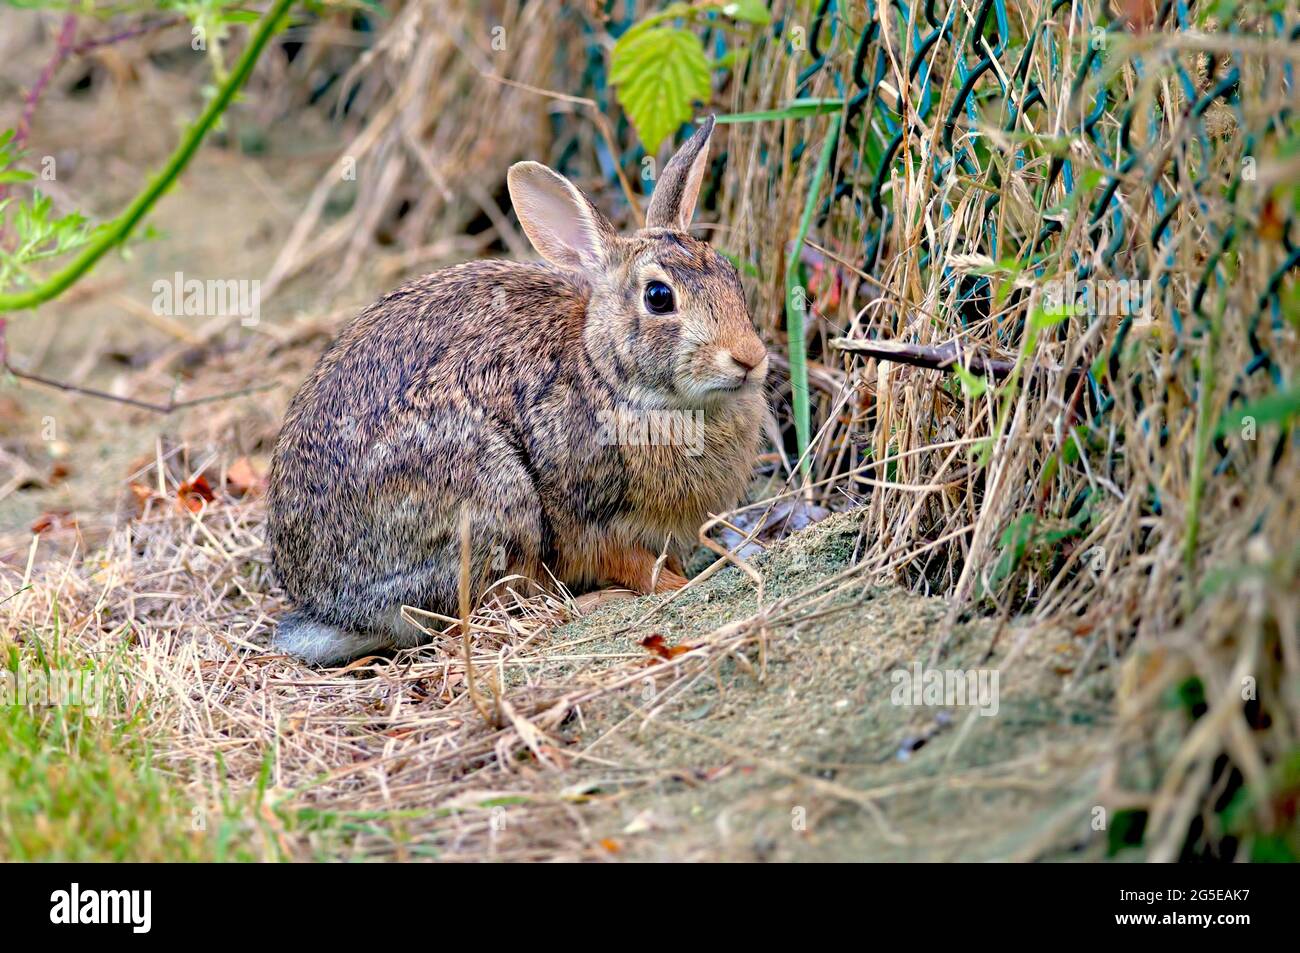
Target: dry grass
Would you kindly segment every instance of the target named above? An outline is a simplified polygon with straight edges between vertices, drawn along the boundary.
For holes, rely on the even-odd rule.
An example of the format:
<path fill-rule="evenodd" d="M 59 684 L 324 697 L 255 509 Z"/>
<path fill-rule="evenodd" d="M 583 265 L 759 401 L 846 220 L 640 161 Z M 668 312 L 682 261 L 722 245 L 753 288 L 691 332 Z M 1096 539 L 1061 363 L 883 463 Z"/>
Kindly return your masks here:
<path fill-rule="evenodd" d="M 919 86 L 906 78 L 915 38 L 905 31 L 868 55 L 865 76 L 884 58 L 884 81 L 868 101 L 911 86 L 912 113 L 882 194 L 887 220 L 877 262 L 859 264 L 864 235 L 882 223 L 869 206 L 875 167 L 857 160 L 881 134 L 861 121 L 859 142 L 840 141 L 834 179 L 848 186 L 831 207 L 814 246 L 844 283 L 837 302 L 822 294 L 810 314 L 808 351 L 844 389 L 833 394 L 813 381 L 819 497 L 861 500 L 863 573 L 949 596 L 955 614 L 972 607 L 1072 628 L 1090 642 L 1080 676 L 1101 666 L 1115 670 L 1121 726 L 1109 755 L 1101 803 L 1148 812 L 1147 843 L 1153 860 L 1216 849 L 1224 837 L 1285 830 L 1294 820 L 1294 769 L 1300 725 L 1300 643 L 1296 580 L 1300 482 L 1291 430 L 1263 426 L 1256 437 L 1235 428 L 1215 447 L 1215 427 L 1230 405 L 1294 383 L 1299 358 L 1294 325 L 1265 316 L 1257 331 L 1277 374 L 1251 373 L 1250 319 L 1289 252 L 1262 224 L 1267 208 L 1289 204 L 1293 182 L 1269 125 L 1295 98 L 1281 70 L 1295 48 L 1258 41 L 1274 27 L 1242 16 L 1242 34 L 1230 37 L 1142 31 L 1110 34 L 1106 67 L 1073 95 L 1070 86 L 1099 6 L 1085 2 L 1075 23 L 1060 10 L 1046 30 L 1062 53 L 1058 66 L 1041 40 L 1024 73 L 1044 96 L 1007 131 L 1005 97 L 982 100 L 978 133 L 963 113 L 948 150 L 943 125 L 958 91 L 950 46 L 939 42 L 925 58 L 937 82 L 930 116 L 922 120 Z M 731 126 L 721 241 L 765 275 L 783 275 L 790 239 L 816 162 L 818 135 L 803 128 L 828 120 Z M 1037 348 L 1029 335 L 1045 284 L 1082 264 L 1098 279 L 1150 278 L 1156 290 L 1149 324 L 1121 332 L 1119 318 L 1082 313 L 1043 329 Z M 1019 379 L 975 397 L 933 372 L 836 352 L 835 339 L 876 337 L 925 346 L 955 341 L 967 352 L 1020 363 Z M 1123 767 L 1185 716 L 1170 695 L 1193 682 L 1203 686 L 1208 709 L 1158 768 L 1155 789 L 1136 789 Z M 1242 107 L 1213 102 L 1202 120 L 1192 114 L 1171 66 L 1179 63 L 1208 92 L 1202 49 L 1238 56 Z M 756 81 L 734 90 L 734 111 L 777 108 L 791 97 L 797 62 L 773 44 L 756 56 Z M 848 77 L 857 34 L 870 22 L 855 8 L 822 45 L 830 63 L 801 94 L 836 98 L 831 76 Z M 782 335 L 782 287 L 771 279 L 758 287 L 758 314 L 774 340 Z M 1092 230 L 1087 209 L 1113 175 L 1124 234 L 1116 236 L 1110 210 Z M 907 457 L 882 481 L 860 461 L 946 443 L 951 451 Z M 1071 133 L 1091 111 L 1099 81 L 1112 91 L 1097 140 Z M 1241 256 L 1221 261 L 1202 303 L 1194 291 L 1230 227 Z M 975 276 L 989 276 L 1000 294 L 963 310 L 958 292 Z M 973 166 L 949 182 L 922 172 L 964 147 Z M 1058 369 L 1093 366 L 1110 356 L 1095 397 Z M 1067 144 L 1076 187 L 1048 177 L 1056 137 Z M 1129 103 L 1135 108 L 1128 166 L 1115 175 L 1117 140 Z M 1148 239 L 1163 210 L 1151 198 L 1156 186 L 1178 204 L 1156 249 Z M 1244 776 L 1250 807 L 1230 832 L 1221 816 Z M 1028 3 L 1012 11 L 1016 35 L 1031 33 L 1048 5 Z M 772 164 L 798 135 L 809 143 L 800 163 Z M 1239 176 L 1249 141 L 1261 171 L 1254 183 Z M 1052 218 L 1063 227 L 1034 253 L 1034 242 Z M 955 31 L 966 49 L 972 23 L 959 16 Z M 1242 701 L 1251 683 L 1260 708 Z M 1118 255 L 1102 255 L 1116 238 Z"/>
<path fill-rule="evenodd" d="M 702 687 L 715 686 L 720 700 L 766 686 L 780 699 L 798 682 L 803 701 L 784 717 L 803 723 L 847 689 L 870 707 L 889 709 L 887 670 L 931 642 L 939 607 L 865 591 L 857 566 L 836 572 L 814 567 L 829 538 L 801 540 L 785 570 L 769 562 L 745 569 L 768 581 L 764 605 L 743 573 L 699 600 L 700 577 L 675 596 L 605 608 L 600 627 L 557 627 L 575 612 L 569 601 L 515 598 L 507 589 L 470 619 L 471 665 L 486 711 L 481 713 L 469 688 L 458 621 L 414 613 L 432 635 L 428 646 L 327 671 L 312 670 L 265 648 L 280 602 L 261 554 L 262 502 L 220 494 L 193 513 L 177 497 L 190 472 L 178 447 L 142 480 L 160 488 L 138 517 L 107 531 L 85 559 L 83 535 L 71 528 L 43 533 L 23 574 L 0 566 L 5 630 L 16 633 L 30 668 L 36 644 L 53 633 L 118 687 L 97 718 L 133 725 L 171 792 L 149 827 L 167 841 L 197 816 L 223 825 L 226 855 L 258 859 L 609 859 L 636 845 L 646 823 L 662 824 L 663 808 L 642 809 L 627 822 L 625 804 L 666 787 L 663 804 L 697 758 L 715 765 L 691 784 L 740 771 L 757 772 L 752 781 L 723 789 L 719 822 L 775 802 L 778 823 L 787 799 L 831 815 L 835 805 L 857 813 L 874 849 L 923 856 L 986 849 L 993 830 L 1011 856 L 1027 859 L 1077 840 L 1087 801 L 1064 793 L 1097 770 L 1097 736 L 1026 737 L 992 761 L 960 751 L 967 724 L 944 755 L 952 770 L 889 768 L 868 788 L 830 778 L 811 747 L 782 754 L 743 732 L 694 721 Z M 980 791 L 1041 791 L 1057 809 L 1025 829 L 1029 844 L 1017 844 L 1005 808 L 988 808 L 934 837 L 928 815 L 917 818 L 918 794 L 981 801 Z M 907 722 L 880 726 L 884 745 L 946 729 L 926 716 L 900 735 Z M 850 636 L 866 658 L 845 667 L 833 642 L 860 630 L 858 619 L 874 619 L 875 632 Z M 1003 692 L 1036 706 L 1045 688 L 1034 679 Z M 740 703 L 765 719 L 783 710 L 761 694 Z M 1029 669 L 1046 674 L 1062 656 L 1030 649 Z M 845 513 L 826 523 L 850 548 L 855 526 Z M 665 656 L 637 644 L 651 631 L 666 632 Z M 713 856 L 745 856 L 743 827 L 739 847 L 725 836 Z M 834 668 L 849 687 L 820 686 L 819 667 Z M 691 755 L 662 745 L 679 736 L 704 752 Z M 1007 661 L 1011 666 L 1029 643 L 1018 633 Z M 966 653 L 976 659 L 990 649 L 986 633 Z M 670 619 L 672 603 L 690 599 L 693 607 Z M 694 634 L 677 631 L 683 618 L 696 620 Z M 837 661 L 808 664 L 830 648 Z M 783 661 L 777 675 L 768 668 L 773 653 Z M 213 843 L 195 834 L 190 851 Z M 761 830 L 772 818 L 744 821 Z"/>
<path fill-rule="evenodd" d="M 527 256 L 531 249 L 483 170 L 505 168 L 515 160 L 553 153 L 552 113 L 574 127 L 567 135 L 589 151 L 597 128 L 581 106 L 552 99 L 518 85 L 519 81 L 553 87 L 564 78 L 563 53 L 576 71 L 579 67 L 581 17 L 544 5 L 507 1 L 479 11 L 473 4 L 404 3 L 380 38 L 345 75 L 336 103 L 355 97 L 350 139 L 324 174 L 264 282 L 264 293 L 270 295 L 286 280 L 305 270 L 325 270 L 340 288 L 376 250 L 376 243 L 396 244 L 404 250 L 393 266 L 402 271 L 421 261 L 471 258 L 495 243 L 514 255 Z M 323 226 L 327 203 L 346 192 L 349 211 Z M 479 220 L 484 226 L 472 236 L 465 231 Z"/>

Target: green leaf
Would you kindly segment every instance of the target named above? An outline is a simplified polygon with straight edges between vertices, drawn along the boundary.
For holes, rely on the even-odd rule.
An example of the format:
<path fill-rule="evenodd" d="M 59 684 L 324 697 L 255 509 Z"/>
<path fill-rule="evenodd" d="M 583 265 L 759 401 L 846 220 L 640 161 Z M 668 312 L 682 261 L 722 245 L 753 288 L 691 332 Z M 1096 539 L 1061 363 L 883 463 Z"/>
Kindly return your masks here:
<path fill-rule="evenodd" d="M 839 112 L 843 107 L 843 101 L 838 99 L 823 99 L 807 98 L 794 100 L 782 108 L 718 116 L 715 122 L 719 124 L 755 122 L 805 118 L 816 115 Z"/>
<path fill-rule="evenodd" d="M 724 2 L 721 7 L 721 12 L 726 16 L 736 20 L 765 26 L 771 22 L 771 15 L 764 0 L 729 0 L 729 2 Z"/>
<path fill-rule="evenodd" d="M 986 377 L 976 375 L 958 364 L 954 364 L 952 368 L 961 383 L 963 392 L 972 399 L 977 399 L 985 394 L 988 388 L 988 381 Z"/>
<path fill-rule="evenodd" d="M 749 51 L 747 47 L 739 46 L 731 48 L 719 58 L 713 61 L 712 67 L 717 70 L 733 70 L 741 58 L 748 55 Z"/>
<path fill-rule="evenodd" d="M 1300 384 L 1285 390 L 1276 391 L 1249 403 L 1223 416 L 1216 431 L 1216 436 L 1221 436 L 1240 427 L 1247 417 L 1253 418 L 1257 425 L 1272 423 L 1286 425 L 1300 414 Z"/>
<path fill-rule="evenodd" d="M 632 122 L 647 153 L 655 153 L 666 137 L 692 117 L 694 102 L 708 100 L 711 93 L 711 75 L 701 42 L 695 34 L 678 28 L 662 27 L 628 32 L 615 44 L 611 59 L 611 80 L 616 89 L 619 100 Z"/>
<path fill-rule="evenodd" d="M 1181 709 L 1191 721 L 1197 720 L 1207 709 L 1204 683 L 1197 676 L 1190 676 L 1183 681 L 1167 690 L 1163 699 L 1164 707 L 1171 709 Z"/>
<path fill-rule="evenodd" d="M 801 474 L 806 482 L 811 482 L 811 456 L 809 451 L 812 434 L 808 389 L 808 374 L 804 327 L 804 306 L 800 288 L 805 285 L 801 277 L 801 251 L 814 219 L 822 183 L 829 166 L 839 134 L 841 117 L 837 114 L 829 122 L 826 137 L 810 183 L 794 244 L 789 256 L 785 278 L 788 357 L 797 448 L 799 452 Z"/>
<path fill-rule="evenodd" d="M 982 594 L 994 592 L 1019 568 L 1033 539 L 1035 527 L 1035 516 L 1031 513 L 1023 513 L 1003 531 L 1000 541 L 1003 548 L 990 576 L 986 590 L 983 583 L 979 586 Z"/>
<path fill-rule="evenodd" d="M 1251 853 L 1251 862 L 1256 863 L 1297 863 L 1297 858 L 1295 854 L 1282 836 L 1277 834 L 1259 835 L 1254 841 Z"/>
<path fill-rule="evenodd" d="M 1057 307 L 1046 308 L 1041 306 L 1035 308 L 1030 317 L 1030 325 L 1033 330 L 1040 331 L 1053 327 L 1071 316 L 1082 312 L 1082 306 L 1069 302 Z"/>
<path fill-rule="evenodd" d="M 739 270 L 748 276 L 754 278 L 759 278 L 760 274 L 757 268 L 749 262 L 742 259 L 736 254 L 729 252 L 724 249 L 716 249 L 720 254 L 734 265 Z"/>
<path fill-rule="evenodd" d="M 1109 356 L 1107 353 L 1103 352 L 1094 360 L 1090 366 L 1090 372 L 1095 379 L 1100 382 L 1106 378 L 1108 372 Z"/>

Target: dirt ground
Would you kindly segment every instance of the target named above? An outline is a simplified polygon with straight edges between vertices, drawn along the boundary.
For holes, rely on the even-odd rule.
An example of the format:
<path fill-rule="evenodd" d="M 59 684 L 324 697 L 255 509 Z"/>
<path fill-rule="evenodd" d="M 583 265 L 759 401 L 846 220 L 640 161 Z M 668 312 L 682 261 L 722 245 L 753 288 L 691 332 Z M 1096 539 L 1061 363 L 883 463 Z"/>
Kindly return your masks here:
<path fill-rule="evenodd" d="M 181 436 L 196 447 L 262 456 L 293 391 L 334 329 L 400 276 L 365 269 L 342 288 L 311 278 L 283 288 L 262 302 L 259 322 L 251 327 L 232 317 L 197 318 L 154 314 L 155 282 L 174 278 L 259 280 L 265 276 L 312 188 L 331 162 L 337 143 L 306 113 L 295 126 L 260 125 L 254 115 L 232 116 L 222 133 L 201 150 L 176 185 L 160 201 L 125 251 L 108 255 L 72 290 L 39 311 L 10 317 L 7 328 L 8 351 L 16 367 L 64 382 L 158 404 L 256 388 L 253 394 L 163 416 L 34 385 L 4 382 L 0 403 L 0 532 L 24 529 L 46 513 L 92 516 L 123 489 L 131 464 L 154 451 L 158 436 Z M 173 147 L 175 130 L 160 126 L 160 117 L 175 115 L 177 87 L 148 72 L 137 82 L 105 91 L 118 122 L 102 122 L 106 102 L 54 97 L 35 114 L 31 150 L 55 157 L 58 179 L 45 185 L 57 211 L 111 217 L 127 203 Z M 0 110 L 0 126 L 14 123 L 17 97 Z M 233 145 L 248 139 L 261 143 L 252 155 Z"/>
<path fill-rule="evenodd" d="M 642 622 L 655 599 L 619 602 L 546 634 L 557 647 L 526 667 L 532 684 L 578 682 L 606 666 L 645 658 L 646 677 L 580 708 L 556 734 L 565 742 L 566 769 L 538 775 L 533 786 L 571 804 L 589 852 L 570 856 L 655 860 L 972 860 L 1101 857 L 1105 842 L 1089 828 L 1090 795 L 1111 706 L 1105 675 L 1075 685 L 1067 681 L 1078 648 L 1067 634 L 1048 642 L 1026 639 L 1014 621 L 951 621 L 945 603 L 887 587 L 850 586 L 814 617 L 773 627 L 763 646 L 720 656 L 686 680 L 657 671 L 641 641 L 658 634 L 668 646 L 682 646 L 756 612 L 753 582 L 737 569 L 727 569 Z M 151 400 L 198 396 L 257 386 L 266 390 L 166 416 L 10 380 L 0 390 L 0 562 L 19 572 L 30 555 L 31 527 L 44 519 L 63 529 L 38 551 L 39 561 L 75 542 L 90 558 L 128 514 L 128 484 L 140 464 L 183 442 L 191 470 L 220 469 L 243 456 L 264 467 L 283 407 L 333 331 L 378 290 L 402 277 L 377 265 L 340 290 L 314 278 L 294 284 L 264 303 L 260 326 L 245 329 L 235 319 L 201 328 L 151 320 L 152 280 L 177 271 L 197 277 L 259 277 L 273 258 L 330 152 L 309 130 L 279 130 L 263 154 L 208 147 L 150 220 L 164 240 L 143 242 L 98 268 L 62 302 L 10 322 L 9 349 L 19 366 L 60 380 Z M 34 131 L 43 148 L 71 150 L 66 196 L 95 195 L 95 212 L 108 212 L 127 197 L 162 145 L 119 129 L 113 140 L 77 148 L 75 115 Z M 754 559 L 771 603 L 833 576 L 848 566 L 858 528 L 852 512 L 834 516 Z M 939 668 L 996 671 L 1000 689 L 997 715 L 982 716 L 968 707 L 894 704 L 894 673 L 929 661 L 940 644 Z M 256 614 L 236 645 L 219 653 L 249 660 L 269 638 L 270 628 Z M 286 661 L 292 679 L 310 680 L 312 673 Z M 280 607 L 272 593 L 261 605 L 272 618 Z M 211 640 L 211 633 L 196 629 L 177 638 Z M 138 103 L 122 103 L 124 114 L 148 114 Z M 264 570 L 264 556 L 253 552 L 247 562 Z"/>
<path fill-rule="evenodd" d="M 1000 634 L 985 620 L 945 627 L 946 604 L 886 586 L 844 594 L 827 616 L 785 630 L 769 645 L 764 678 L 730 659 L 702 673 L 668 699 L 660 699 L 652 677 L 614 701 L 584 712 L 580 737 L 583 754 L 637 767 L 638 784 L 592 825 L 638 860 L 996 860 L 1100 856 L 1102 846 L 1089 827 L 1089 768 L 1109 717 L 1104 684 L 1085 682 L 1065 698 L 1058 670 L 1071 655 L 1071 645 L 1033 646 L 1020 642 L 1014 625 Z M 614 606 L 555 632 L 557 641 L 581 640 L 583 654 L 626 653 L 651 631 L 680 646 L 754 610 L 754 587 L 740 571 L 729 568 L 631 632 L 650 599 Z M 776 601 L 846 567 L 858 531 L 853 514 L 846 512 L 791 538 L 753 562 Z M 948 636 L 942 667 L 1000 671 L 1000 710 L 990 717 L 962 709 L 894 704 L 892 674 L 920 662 Z M 1006 663 L 1017 644 L 1019 660 Z"/>

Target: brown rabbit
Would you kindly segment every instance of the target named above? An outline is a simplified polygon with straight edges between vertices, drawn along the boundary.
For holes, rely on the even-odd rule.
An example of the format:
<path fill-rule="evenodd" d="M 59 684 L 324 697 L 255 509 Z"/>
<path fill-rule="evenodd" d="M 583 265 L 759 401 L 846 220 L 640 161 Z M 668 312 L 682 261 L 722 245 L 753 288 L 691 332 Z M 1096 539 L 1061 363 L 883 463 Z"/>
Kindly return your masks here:
<path fill-rule="evenodd" d="M 460 513 L 469 514 L 472 598 L 477 601 L 496 580 L 512 574 L 580 589 L 609 584 L 650 592 L 658 553 L 666 549 L 673 558 L 657 575 L 657 592 L 682 586 L 681 565 L 703 520 L 736 504 L 751 476 L 764 408 L 765 348 L 753 329 L 737 270 L 708 245 L 686 234 L 706 169 L 711 117 L 668 163 L 652 195 L 645 228 L 624 239 L 574 185 L 542 164 L 522 161 L 509 169 L 509 190 L 523 230 L 549 264 L 478 260 L 414 280 L 371 305 L 339 334 L 291 403 L 275 451 L 269 486 L 269 540 L 273 566 L 297 608 L 281 620 L 273 642 L 279 649 L 323 665 L 382 648 L 415 645 L 422 633 L 399 615 L 403 604 L 455 615 L 460 571 Z"/>

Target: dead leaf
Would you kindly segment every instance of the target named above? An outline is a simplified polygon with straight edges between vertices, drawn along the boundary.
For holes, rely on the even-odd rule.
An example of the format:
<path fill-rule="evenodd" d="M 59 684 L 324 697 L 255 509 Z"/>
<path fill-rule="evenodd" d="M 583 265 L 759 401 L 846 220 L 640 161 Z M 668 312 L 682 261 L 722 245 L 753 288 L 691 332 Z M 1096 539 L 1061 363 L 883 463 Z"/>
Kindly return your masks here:
<path fill-rule="evenodd" d="M 1125 0 L 1121 8 L 1125 15 L 1126 25 L 1131 32 L 1141 35 L 1151 31 L 1155 23 L 1157 14 L 1156 5 L 1152 0 Z"/>
<path fill-rule="evenodd" d="M 153 494 L 152 488 L 139 483 L 133 482 L 129 486 L 131 492 L 137 506 L 137 511 L 142 512 L 146 504 Z"/>
<path fill-rule="evenodd" d="M 38 534 L 51 529 L 68 529 L 77 527 L 77 519 L 64 509 L 60 511 L 48 511 L 42 514 L 31 526 L 31 533 Z"/>
<path fill-rule="evenodd" d="M 769 512 L 759 509 L 748 511 L 735 519 L 734 524 L 740 532 L 727 526 L 719 532 L 718 539 L 723 546 L 736 552 L 740 558 L 747 559 L 762 552 L 765 546 L 803 529 L 831 515 L 829 509 L 795 500 L 778 503 Z M 751 542 L 741 545 L 751 531 L 754 537 Z"/>
<path fill-rule="evenodd" d="M 1286 231 L 1286 224 L 1274 197 L 1270 195 L 1265 199 L 1256 231 L 1259 237 L 1275 241 L 1281 241 Z"/>
<path fill-rule="evenodd" d="M 229 466 L 226 475 L 226 485 L 232 495 L 241 496 L 259 491 L 262 487 L 263 477 L 251 460 L 247 457 L 240 457 Z"/>
<path fill-rule="evenodd" d="M 693 650 L 699 646 L 682 644 L 674 646 L 668 646 L 662 635 L 655 633 L 642 640 L 639 644 L 644 648 L 663 659 L 669 660 Z"/>
<path fill-rule="evenodd" d="M 177 492 L 178 503 L 192 512 L 196 513 L 202 510 L 205 503 L 214 501 L 215 496 L 205 477 L 200 474 L 192 480 L 181 484 Z"/>

